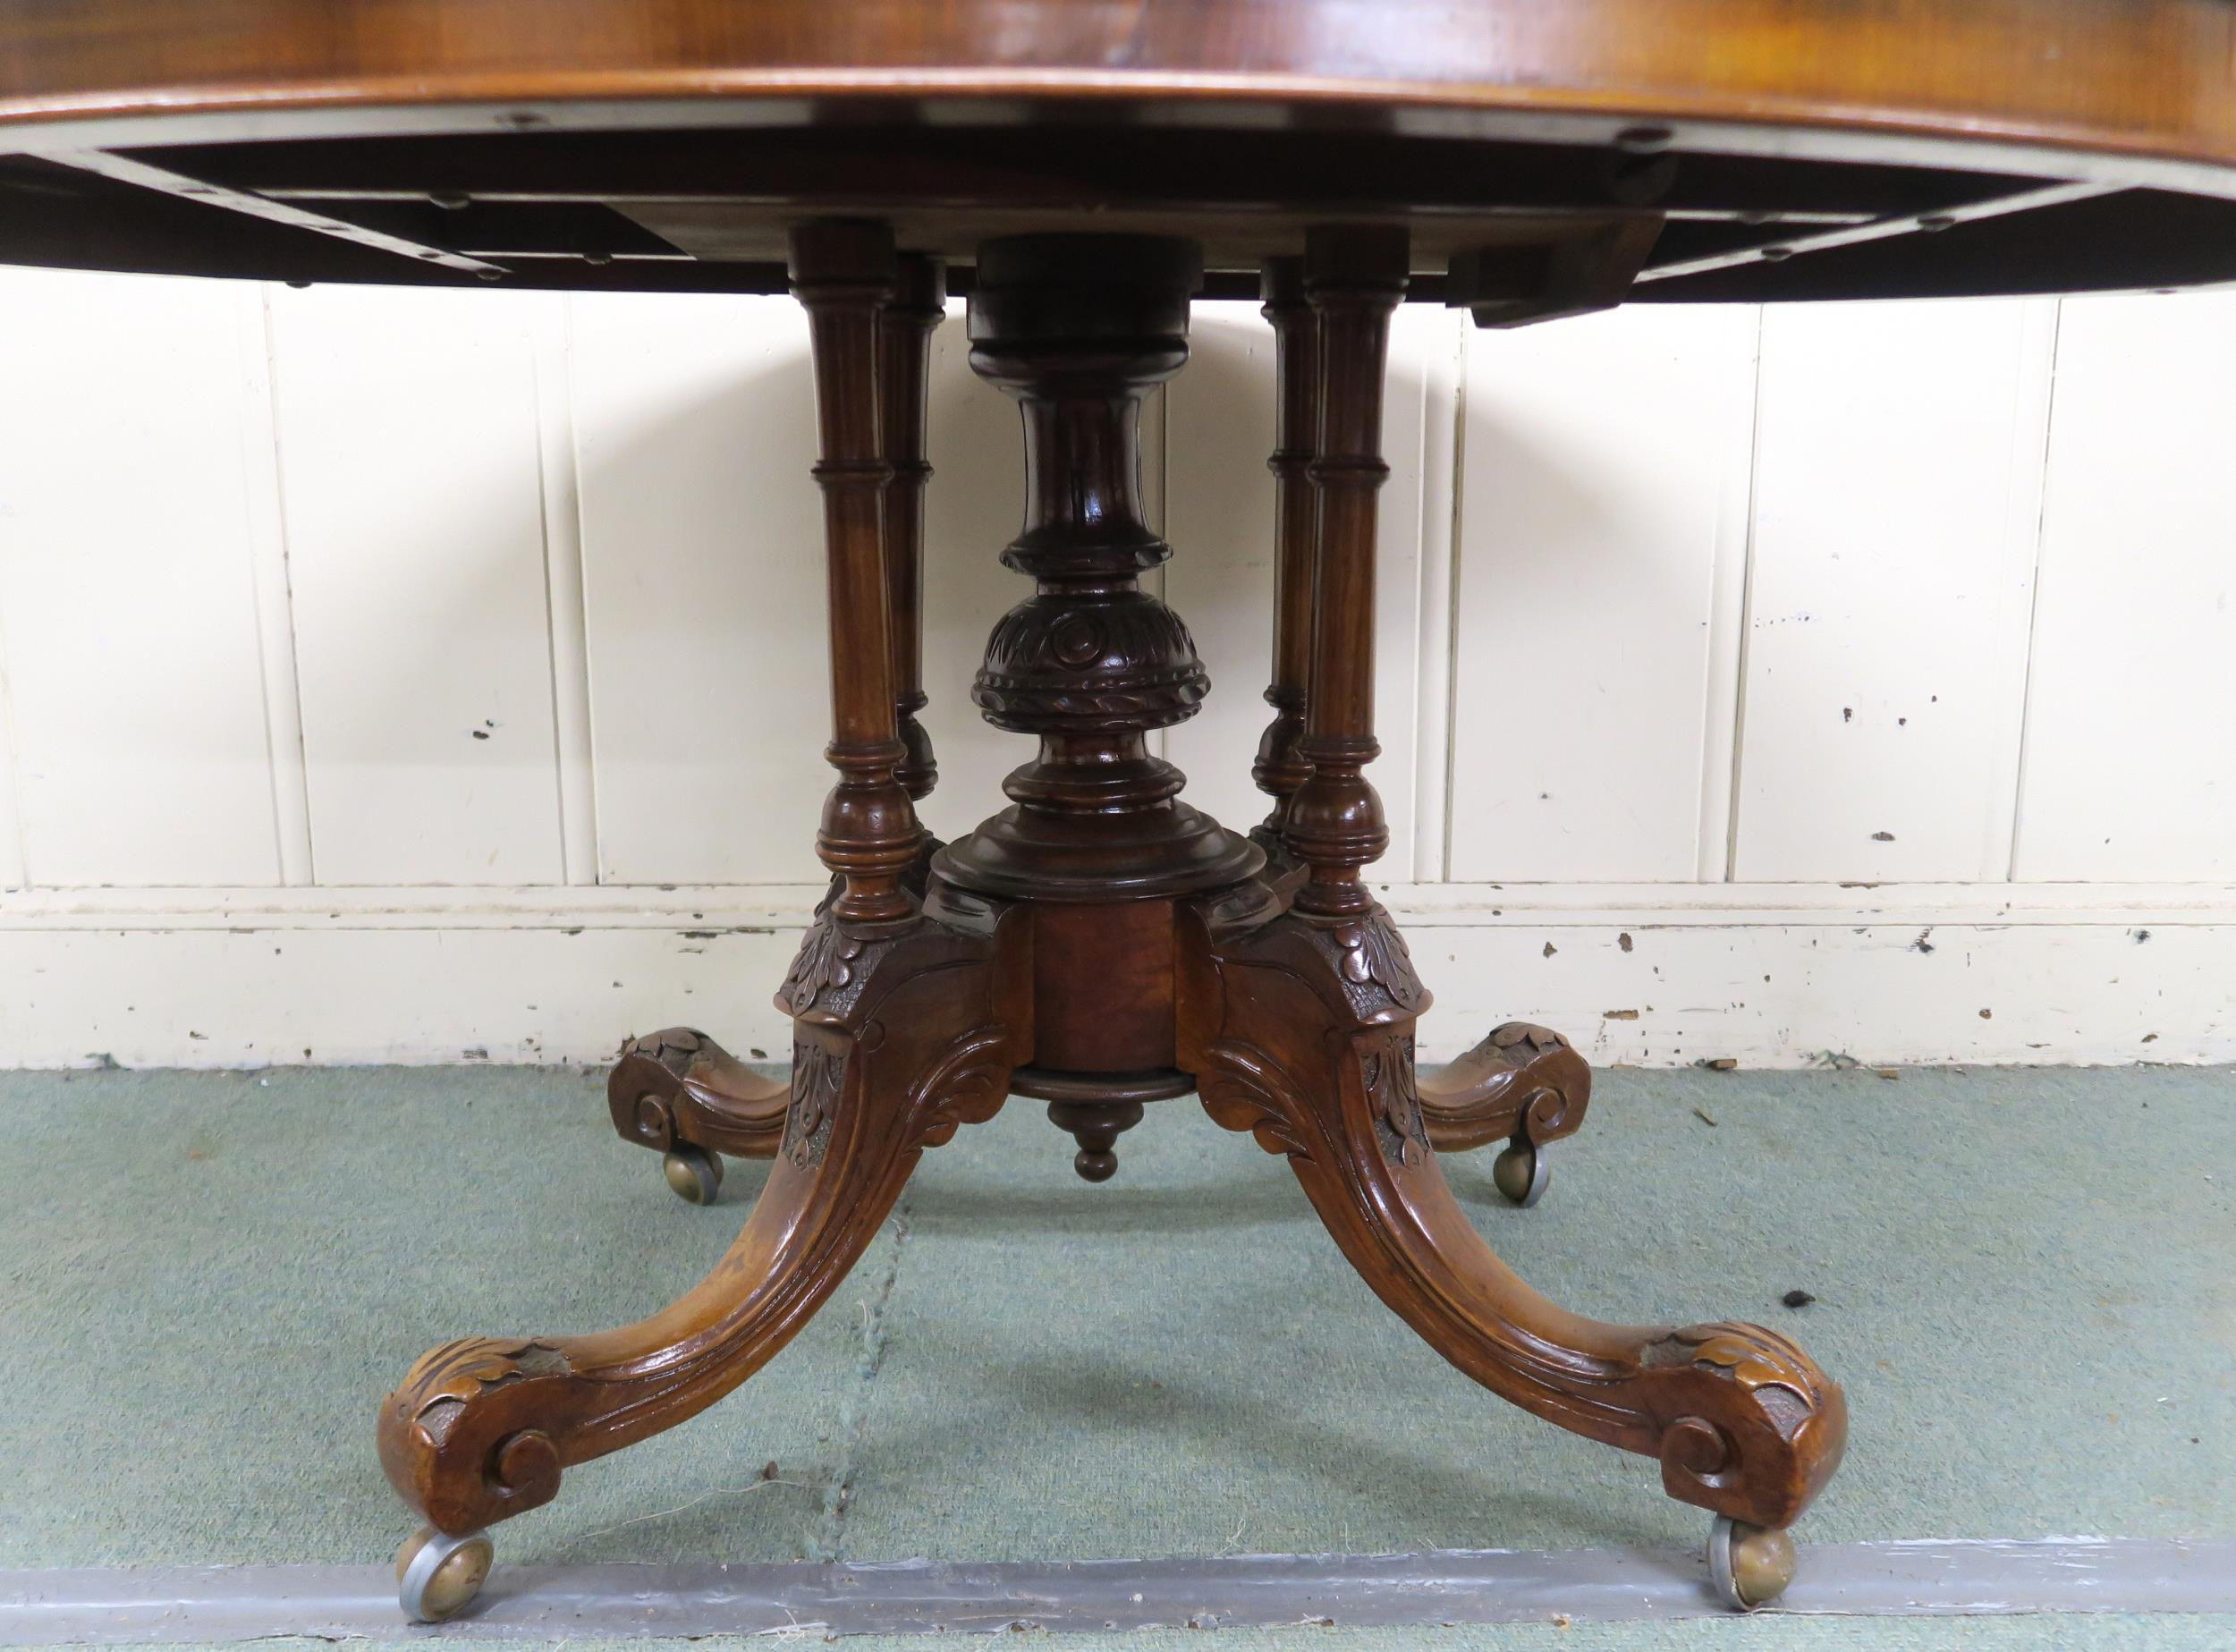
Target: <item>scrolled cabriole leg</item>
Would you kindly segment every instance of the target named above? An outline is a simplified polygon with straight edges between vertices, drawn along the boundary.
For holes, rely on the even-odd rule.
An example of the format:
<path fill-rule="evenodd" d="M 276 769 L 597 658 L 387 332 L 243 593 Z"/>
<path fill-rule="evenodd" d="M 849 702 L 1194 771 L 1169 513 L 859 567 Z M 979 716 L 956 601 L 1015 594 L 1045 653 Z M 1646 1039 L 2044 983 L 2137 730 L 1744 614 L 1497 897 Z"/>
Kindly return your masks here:
<path fill-rule="evenodd" d="M 890 1210 L 923 1149 L 998 1110 L 1031 1032 L 1028 945 L 1001 903 L 969 896 L 946 901 L 927 877 L 927 842 L 896 770 L 904 759 L 883 521 L 894 469 L 880 445 L 880 321 L 901 277 L 890 231 L 881 225 L 826 220 L 796 226 L 792 236 L 792 288 L 809 314 L 816 374 L 830 605 L 834 739 L 826 752 L 840 776 L 823 812 L 817 850 L 835 878 L 777 999 L 794 1021 L 793 1069 L 776 1125 L 775 1164 L 741 1233 L 715 1270 L 674 1304 L 631 1327 L 582 1337 L 459 1338 L 424 1356 L 380 1406 L 377 1432 L 384 1470 L 430 1527 L 399 1558 L 400 1597 L 413 1616 L 447 1616 L 478 1589 L 490 1554 L 480 1529 L 551 1500 L 567 1467 L 623 1448 L 696 1414 L 750 1376 L 790 1340 L 850 1270 Z M 682 1029 L 627 1052 L 608 1095 L 622 1134 L 695 1152 L 723 1131 L 737 1151 L 767 1148 L 774 1097 L 693 1030 Z"/>
<path fill-rule="evenodd" d="M 624 1329 L 582 1336 L 456 1339 L 422 1357 L 379 1408 L 379 1455 L 392 1485 L 438 1532 L 465 1536 L 551 1500 L 565 1468 L 622 1448 L 693 1416 L 746 1379 L 789 1341 L 844 1277 L 885 1219 L 922 1151 L 999 1109 L 1014 1059 L 1016 988 L 996 911 L 980 904 L 987 919 L 973 930 L 924 918 L 902 929 L 854 930 L 827 911 L 810 931 L 778 1002 L 796 1017 L 794 1066 L 779 1151 L 754 1209 L 732 1249 L 699 1286 L 660 1313 Z"/>
<path fill-rule="evenodd" d="M 1667 1495 L 1752 1527 L 1781 1531 L 1797 1519 L 1838 1466 L 1846 1439 L 1846 1403 L 1841 1390 L 1791 1341 L 1758 1326 L 1718 1322 L 1680 1327 L 1620 1326 L 1574 1315 L 1532 1291 L 1501 1262 L 1465 1218 L 1437 1165 L 1414 1073 L 1414 1023 L 1427 1003 L 1393 925 L 1380 909 L 1334 922 L 1298 914 L 1223 924 L 1218 908 L 1196 902 L 1182 936 L 1182 1064 L 1196 1075 L 1210 1115 L 1286 1156 L 1324 1224 L 1376 1292 L 1445 1359 L 1502 1397 L 1578 1434 L 1657 1459 Z"/>

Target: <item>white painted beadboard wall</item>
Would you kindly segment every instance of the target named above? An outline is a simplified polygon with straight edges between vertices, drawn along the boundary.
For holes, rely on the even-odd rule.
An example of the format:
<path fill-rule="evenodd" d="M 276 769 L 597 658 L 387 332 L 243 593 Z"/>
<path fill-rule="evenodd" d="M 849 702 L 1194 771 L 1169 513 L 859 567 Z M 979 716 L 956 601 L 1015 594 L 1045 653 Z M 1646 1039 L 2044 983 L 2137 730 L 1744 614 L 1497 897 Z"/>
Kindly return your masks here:
<path fill-rule="evenodd" d="M 1441 309 L 1404 311 L 1393 355 L 1379 623 L 1380 784 L 1395 830 L 1385 888 L 1438 999 L 1424 1053 L 1444 1057 L 1513 1015 L 1564 1028 L 1597 1060 L 2187 1061 L 2236 1059 L 2236 294 L 1760 310 L 1644 309 L 1506 335 L 1471 333 Z M 804 326 L 784 301 L 350 291 L 0 272 L 0 1064 L 603 1059 L 625 1032 L 690 1021 L 741 1048 L 780 1049 L 773 989 L 821 881 L 809 845 L 824 790 L 825 632 Z M 1169 737 L 1197 801 L 1240 826 L 1261 812 L 1248 778 L 1270 646 L 1270 336 L 1250 306 L 1199 310 L 1196 356 L 1152 421 L 1150 490 L 1178 552 L 1165 578 L 1218 684 L 1203 715 Z M 980 724 L 965 696 L 987 629 L 1024 586 L 995 563 L 1021 498 L 1014 411 L 968 372 L 960 323 L 950 321 L 933 372 L 927 671 L 942 782 L 927 812 L 944 835 L 988 812 L 1024 745 Z"/>

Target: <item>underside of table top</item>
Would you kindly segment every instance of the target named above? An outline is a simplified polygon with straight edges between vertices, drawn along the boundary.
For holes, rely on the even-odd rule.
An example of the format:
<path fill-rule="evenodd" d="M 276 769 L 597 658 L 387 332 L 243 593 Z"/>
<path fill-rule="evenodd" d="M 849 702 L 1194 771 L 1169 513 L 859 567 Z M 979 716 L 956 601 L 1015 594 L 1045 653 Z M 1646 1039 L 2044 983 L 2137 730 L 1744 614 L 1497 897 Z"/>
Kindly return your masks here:
<path fill-rule="evenodd" d="M 0 261 L 306 281 L 725 292 L 781 292 L 786 226 L 811 215 L 888 221 L 906 247 L 949 259 L 962 291 L 979 241 L 1023 230 L 1147 230 L 1203 244 L 1211 295 L 1254 295 L 1258 265 L 1317 223 L 1402 221 L 1411 229 L 1417 297 L 1470 305 L 1483 322 L 1505 325 L 1626 301 L 1778 300 L 2160 288 L 2236 279 L 2236 5 L 2226 0 L 0 0 Z"/>

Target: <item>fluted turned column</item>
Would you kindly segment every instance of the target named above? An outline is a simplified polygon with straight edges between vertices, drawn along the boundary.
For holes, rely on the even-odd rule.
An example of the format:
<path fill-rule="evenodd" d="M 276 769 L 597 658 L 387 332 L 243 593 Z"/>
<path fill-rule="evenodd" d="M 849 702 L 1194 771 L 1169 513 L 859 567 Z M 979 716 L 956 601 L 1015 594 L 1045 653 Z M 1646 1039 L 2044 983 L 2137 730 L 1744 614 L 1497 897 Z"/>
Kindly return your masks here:
<path fill-rule="evenodd" d="M 1316 229 L 1308 234 L 1304 285 L 1318 329 L 1319 436 L 1309 472 L 1317 496 L 1312 666 L 1300 756 L 1312 771 L 1289 801 L 1284 834 L 1293 854 L 1309 868 L 1295 903 L 1300 911 L 1331 917 L 1368 912 L 1376 904 L 1360 872 L 1385 851 L 1390 836 L 1378 795 L 1362 771 L 1381 751 L 1374 733 L 1375 570 L 1377 495 L 1389 472 L 1380 454 L 1383 394 L 1390 318 L 1408 284 L 1409 241 L 1403 227 Z"/>
<path fill-rule="evenodd" d="M 1272 678 L 1264 697 L 1276 714 L 1261 737 L 1252 772 L 1256 785 L 1272 799 L 1272 809 L 1252 839 L 1282 853 L 1290 800 L 1311 773 L 1301 754 L 1311 665 L 1317 500 L 1309 470 L 1319 436 L 1318 326 L 1305 293 L 1302 258 L 1285 257 L 1268 259 L 1262 269 L 1263 313 L 1274 330 L 1276 385 L 1275 447 L 1267 462 L 1275 479 L 1275 618 Z"/>
<path fill-rule="evenodd" d="M 944 267 L 933 258 L 904 254 L 898 261 L 896 289 L 879 318 L 877 363 L 881 451 L 892 471 L 883 496 L 883 539 L 890 615 L 897 732 L 905 750 L 896 775 L 913 801 L 920 801 L 936 784 L 937 768 L 931 741 L 915 715 L 927 703 L 922 678 L 922 572 L 925 491 L 933 470 L 926 461 L 927 369 L 931 337 L 945 314 Z"/>
<path fill-rule="evenodd" d="M 883 534 L 885 498 L 894 473 L 879 443 L 879 315 L 894 297 L 899 267 L 891 231 L 883 225 L 833 220 L 800 225 L 791 235 L 791 289 L 809 317 L 821 457 L 813 472 L 824 493 L 834 735 L 826 756 L 841 775 L 824 808 L 816 846 L 823 863 L 843 881 L 833 909 L 841 920 L 874 921 L 906 918 L 915 903 L 900 881 L 919 853 L 923 836 L 909 794 L 895 775 L 906 751 L 898 733 L 890 594 Z"/>

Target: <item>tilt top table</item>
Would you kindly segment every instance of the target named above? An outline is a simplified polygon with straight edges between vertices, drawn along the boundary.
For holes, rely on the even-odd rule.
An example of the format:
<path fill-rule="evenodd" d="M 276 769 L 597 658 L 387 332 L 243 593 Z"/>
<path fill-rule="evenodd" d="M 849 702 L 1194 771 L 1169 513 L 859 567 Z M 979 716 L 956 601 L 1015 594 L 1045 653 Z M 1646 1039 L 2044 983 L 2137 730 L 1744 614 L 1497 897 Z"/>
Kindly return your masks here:
<path fill-rule="evenodd" d="M 1500 1141 L 1499 1186 L 1526 1205 L 1546 1188 L 1548 1146 L 1583 1123 L 1590 1073 L 1556 1032 L 1509 1023 L 1440 1074 L 1416 1072 L 1414 1028 L 1430 999 L 1364 876 L 1388 841 L 1373 784 L 1372 583 L 1386 325 L 1400 301 L 1441 301 L 1506 326 L 1636 301 L 1765 301 L 2164 287 L 2236 277 L 2236 4 L 2215 0 L 0 0 L 0 261 L 285 280 L 794 293 L 810 318 L 826 516 L 834 785 L 816 842 L 834 882 L 777 996 L 797 1026 L 790 1084 L 767 1082 L 689 1029 L 632 1041 L 610 1078 L 613 1120 L 695 1202 L 714 1197 L 725 1153 L 775 1160 L 741 1236 L 706 1280 L 644 1323 L 597 1335 L 458 1339 L 421 1359 L 379 1409 L 378 1450 L 393 1484 L 428 1522 L 398 1559 L 403 1607 L 438 1619 L 470 1601 L 492 1562 L 487 1527 L 556 1496 L 564 1470 L 679 1423 L 746 1380 L 822 1305 L 879 1226 L 919 1156 L 1018 1094 L 1043 1099 L 1097 1182 L 1148 1102 L 1196 1094 L 1215 1120 L 1286 1157 L 1331 1235 L 1384 1300 L 1466 1376 L 1561 1427 L 1657 1460 L 1667 1495 L 1711 1512 L 1710 1571 L 1735 1606 L 1773 1598 L 1793 1572 L 1788 1529 L 1836 1470 L 1846 1437 L 1843 1393 L 1787 1338 L 1747 1324 L 1614 1326 L 1561 1309 L 1512 1275 L 1462 1216 L 1436 1156 Z M 1193 810 L 1146 737 L 1193 714 L 1209 685 L 1184 623 L 1139 582 L 1171 554 L 1140 513 L 1136 420 L 1145 394 L 1184 367 L 1193 298 L 1261 295 L 1278 347 L 1273 715 L 1252 769 L 1270 811 L 1245 834 Z M 927 348 L 950 291 L 968 293 L 973 369 L 1021 403 L 1029 476 L 1023 529 L 1001 555 L 1035 590 L 995 624 L 972 696 L 990 722 L 1038 741 L 1004 785 L 1012 805 L 955 843 L 932 842 L 914 810 L 936 783 L 919 643 Z"/>

